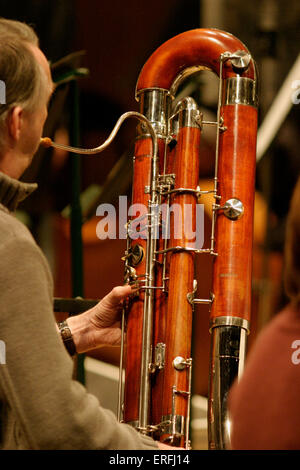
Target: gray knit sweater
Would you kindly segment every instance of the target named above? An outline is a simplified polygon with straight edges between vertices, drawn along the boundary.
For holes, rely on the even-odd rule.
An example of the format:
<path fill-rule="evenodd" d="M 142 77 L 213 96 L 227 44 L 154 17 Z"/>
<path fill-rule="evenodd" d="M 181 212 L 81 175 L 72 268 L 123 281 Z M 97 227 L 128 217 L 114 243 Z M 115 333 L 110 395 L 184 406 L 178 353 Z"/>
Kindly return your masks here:
<path fill-rule="evenodd" d="M 6 347 L 5 362 L 2 353 L 0 367 L 0 418 L 1 434 L 0 449 L 157 449 L 157 444 L 150 438 L 139 434 L 130 426 L 118 423 L 113 413 L 101 407 L 96 397 L 88 393 L 83 385 L 72 379 L 73 362 L 67 353 L 56 330 L 53 312 L 53 283 L 46 259 L 26 227 L 16 219 L 13 213 L 19 202 L 33 191 L 37 185 L 24 184 L 0 173 L 0 337 L 1 345 Z"/>

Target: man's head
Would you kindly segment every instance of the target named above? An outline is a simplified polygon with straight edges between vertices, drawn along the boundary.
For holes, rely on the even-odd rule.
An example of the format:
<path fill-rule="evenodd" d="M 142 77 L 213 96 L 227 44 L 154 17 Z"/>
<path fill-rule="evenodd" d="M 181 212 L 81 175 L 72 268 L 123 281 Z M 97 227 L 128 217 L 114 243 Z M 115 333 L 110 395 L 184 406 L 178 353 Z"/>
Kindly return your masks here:
<path fill-rule="evenodd" d="M 6 104 L 0 104 L 0 171 L 18 179 L 31 162 L 32 158 L 38 147 L 44 123 L 47 116 L 47 104 L 53 88 L 49 65 L 43 53 L 39 48 L 39 41 L 33 29 L 25 24 L 15 21 L 0 18 L 0 79 L 5 83 L 6 93 Z"/>

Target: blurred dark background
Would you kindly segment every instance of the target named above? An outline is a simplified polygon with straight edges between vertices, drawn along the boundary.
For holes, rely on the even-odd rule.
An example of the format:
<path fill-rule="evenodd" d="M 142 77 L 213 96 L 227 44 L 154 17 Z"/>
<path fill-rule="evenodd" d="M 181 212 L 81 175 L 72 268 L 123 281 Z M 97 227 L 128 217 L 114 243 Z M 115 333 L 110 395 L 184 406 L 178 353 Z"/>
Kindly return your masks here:
<path fill-rule="evenodd" d="M 299 53 L 300 27 L 300 4 L 295 0 L 288 2 L 281 0 L 258 0 L 246 3 L 235 0 L 185 1 L 175 0 L 162 2 L 153 0 L 150 6 L 136 0 L 106 2 L 93 0 L 27 0 L 20 2 L 13 0 L 0 0 L 1 16 L 25 21 L 34 26 L 40 38 L 41 48 L 52 63 L 75 51 L 85 50 L 81 64 L 89 69 L 90 75 L 80 81 L 81 99 L 80 103 L 81 115 L 80 125 L 81 143 L 99 143 L 103 133 L 107 133 L 121 113 L 138 107 L 134 97 L 135 84 L 139 73 L 148 56 L 163 42 L 182 31 L 199 27 L 215 27 L 229 31 L 245 43 L 257 61 L 260 81 L 260 122 L 262 120 Z M 267 175 L 262 169 L 267 163 L 261 162 L 259 166 L 257 185 L 264 193 L 272 210 L 280 217 L 285 216 L 291 191 L 300 165 L 296 138 L 299 119 L 299 106 L 294 105 L 272 145 L 262 160 L 271 160 Z M 105 177 L 105 173 L 120 155 L 128 142 L 128 135 L 121 137 L 116 153 L 102 159 L 95 157 L 83 163 L 83 188 L 92 182 L 98 183 Z M 209 108 L 215 103 L 205 102 L 208 92 L 202 87 L 202 101 Z"/>
<path fill-rule="evenodd" d="M 78 80 L 79 92 L 79 141 L 82 146 L 93 147 L 103 142 L 120 115 L 126 111 L 139 109 L 135 99 L 135 86 L 140 70 L 151 53 L 166 40 L 186 30 L 201 27 L 215 27 L 231 32 L 246 44 L 257 63 L 259 75 L 259 124 L 262 123 L 284 80 L 298 56 L 300 41 L 300 4 L 298 0 L 254 0 L 248 3 L 237 0 L 153 0 L 149 3 L 136 0 L 119 1 L 73 0 L 22 0 L 0 0 L 1 16 L 21 20 L 33 25 L 39 36 L 41 47 L 53 65 L 69 54 L 79 51 L 86 51 L 75 60 L 75 66 L 87 68 L 90 74 Z M 257 164 L 255 235 L 254 240 L 253 325 L 254 336 L 286 300 L 282 291 L 282 256 L 285 222 L 292 190 L 300 170 L 299 139 L 299 125 L 300 105 L 293 104 L 272 142 Z M 60 214 L 70 203 L 71 182 L 70 157 L 62 152 L 42 151 L 35 160 L 32 168 L 24 175 L 24 179 L 38 181 L 39 189 L 23 207 L 26 220 L 49 259 L 55 279 L 56 295 L 66 296 L 71 294 L 70 239 L 69 220 Z M 119 240 L 100 241 L 96 237 L 96 217 L 89 217 L 83 227 L 84 265 L 84 292 L 87 297 L 99 298 L 118 282 L 122 282 L 122 263 L 120 259 L 125 244 Z M 80 191 L 84 191 L 94 184 L 99 192 L 105 185 L 108 176 L 120 158 L 131 148 L 135 133 L 133 122 L 124 125 L 112 146 L 100 155 L 81 159 Z M 72 142 L 70 130 L 74 118 L 70 90 L 62 86 L 57 106 L 50 109 L 48 129 L 52 137 L 63 142 Z M 199 374 L 195 380 L 195 392 L 205 395 L 208 348 L 208 312 L 204 310 L 204 320 L 195 320 L 194 339 Z M 193 77 L 191 89 L 209 115 L 215 115 L 217 85 L 206 78 Z M 199 178 L 205 183 L 212 175 L 212 146 L 210 136 L 202 137 L 208 153 L 203 157 Z M 129 168 L 125 170 L 122 194 L 130 194 L 130 176 Z M 203 291 L 208 287 L 206 265 L 198 268 L 203 280 Z M 119 181 L 115 188 L 111 188 L 107 202 L 118 196 Z M 115 362 L 109 355 L 107 361 Z"/>

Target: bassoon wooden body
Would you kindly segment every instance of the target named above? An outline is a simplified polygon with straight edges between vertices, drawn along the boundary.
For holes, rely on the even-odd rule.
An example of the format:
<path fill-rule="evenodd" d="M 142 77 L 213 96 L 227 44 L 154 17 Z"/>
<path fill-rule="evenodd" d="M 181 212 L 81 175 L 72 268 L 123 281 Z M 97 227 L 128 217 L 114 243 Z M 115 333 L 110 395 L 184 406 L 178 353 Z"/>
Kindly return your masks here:
<path fill-rule="evenodd" d="M 183 33 L 171 39 L 158 48 L 144 65 L 137 82 L 136 97 L 140 104 L 140 112 L 151 122 L 157 137 L 157 155 L 153 158 L 151 137 L 143 124 L 139 126 L 135 148 L 132 204 L 144 207 L 129 220 L 129 241 L 126 256 L 126 282 L 138 282 L 139 292 L 126 309 L 126 346 L 123 420 L 135 426 L 140 432 L 151 435 L 171 444 L 190 447 L 189 430 L 192 364 L 191 343 L 193 307 L 196 302 L 210 304 L 211 332 L 211 357 L 208 406 L 209 448 L 227 448 L 230 425 L 226 408 L 227 395 L 233 379 L 242 372 L 251 310 L 251 271 L 257 114 L 255 65 L 247 49 L 237 38 L 225 32 L 212 29 L 198 29 Z M 176 90 L 184 78 L 200 69 L 208 69 L 218 75 L 220 80 L 217 122 L 216 158 L 211 242 L 209 247 L 202 247 L 196 237 L 202 218 L 196 218 L 202 190 L 198 185 L 201 156 L 199 148 L 201 132 L 206 123 L 193 99 L 188 97 L 176 102 Z M 195 299 L 194 256 L 208 252 L 214 257 L 214 271 L 211 297 L 207 299 Z M 137 236 L 137 226 L 132 229 L 134 223 L 140 225 Z"/>

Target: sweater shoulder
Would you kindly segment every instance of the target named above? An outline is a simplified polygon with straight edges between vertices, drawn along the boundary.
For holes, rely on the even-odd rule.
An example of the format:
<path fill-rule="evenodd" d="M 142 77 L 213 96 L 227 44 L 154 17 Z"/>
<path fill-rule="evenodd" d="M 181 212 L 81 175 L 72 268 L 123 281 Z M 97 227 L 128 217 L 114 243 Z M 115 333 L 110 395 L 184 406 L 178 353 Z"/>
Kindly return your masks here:
<path fill-rule="evenodd" d="M 36 270 L 39 265 L 46 275 L 48 282 L 52 289 L 53 285 L 52 276 L 50 268 L 46 258 L 43 252 L 34 239 L 28 228 L 12 214 L 0 210 L 0 251 L 7 256 L 2 257 L 1 268 L 13 268 L 14 265 L 19 264 L 21 258 L 23 262 L 27 261 L 28 270 L 30 265 L 32 270 Z"/>
<path fill-rule="evenodd" d="M 14 214 L 8 213 L 0 209 L 0 228 L 1 226 L 0 235 L 0 249 L 4 246 L 15 239 L 16 241 L 21 239 L 30 241 L 30 242 L 35 244 L 33 237 L 28 228 L 20 221 L 17 218 Z"/>

